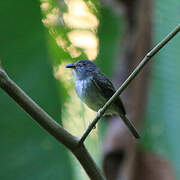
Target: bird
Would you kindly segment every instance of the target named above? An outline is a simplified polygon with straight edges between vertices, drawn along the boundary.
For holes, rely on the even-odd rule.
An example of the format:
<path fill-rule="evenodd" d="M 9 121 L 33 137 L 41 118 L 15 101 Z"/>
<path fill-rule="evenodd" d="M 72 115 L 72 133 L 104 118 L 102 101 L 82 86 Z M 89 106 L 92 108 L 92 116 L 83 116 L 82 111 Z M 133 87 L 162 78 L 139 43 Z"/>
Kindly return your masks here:
<path fill-rule="evenodd" d="M 91 109 L 94 111 L 98 112 L 113 95 L 116 91 L 113 85 L 113 84 L 108 78 L 101 70 L 100 68 L 96 66 L 96 64 L 91 61 L 87 59 L 82 59 L 72 64 L 68 64 L 64 67 L 69 68 L 71 68 L 75 77 L 75 89 L 78 96 L 81 100 L 84 103 Z M 126 116 L 126 112 L 122 101 L 120 97 L 118 96 L 106 111 L 104 115 L 119 115 L 122 120 L 135 138 L 140 138 L 140 136 L 133 124 L 132 124 Z"/>

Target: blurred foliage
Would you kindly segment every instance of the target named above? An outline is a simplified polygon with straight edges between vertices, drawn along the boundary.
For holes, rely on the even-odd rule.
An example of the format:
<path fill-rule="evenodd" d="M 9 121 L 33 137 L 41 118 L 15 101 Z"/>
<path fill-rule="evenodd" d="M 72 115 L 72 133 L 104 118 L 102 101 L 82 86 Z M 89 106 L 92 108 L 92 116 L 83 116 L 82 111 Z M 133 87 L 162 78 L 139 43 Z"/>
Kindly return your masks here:
<path fill-rule="evenodd" d="M 3 66 L 7 71 L 10 76 L 31 97 L 54 118 L 60 120 L 60 112 L 62 112 L 62 117 L 65 121 L 63 124 L 69 131 L 78 136 L 82 134 L 83 130 L 87 127 L 89 121 L 93 119 L 95 113 L 87 109 L 80 101 L 74 93 L 72 73 L 68 70 L 64 69 L 65 64 L 75 61 L 81 58 L 95 59 L 98 55 L 98 63 L 107 74 L 111 74 L 117 41 L 119 34 L 119 20 L 110 9 L 101 9 L 102 17 L 99 16 L 100 6 L 97 0 L 87 1 L 75 1 L 80 3 L 80 11 L 85 18 L 78 17 L 83 22 L 89 18 L 89 22 L 94 21 L 93 28 L 91 23 L 86 23 L 86 27 L 74 28 L 67 24 L 63 18 L 65 14 L 71 16 L 70 10 L 73 10 L 70 6 L 63 1 L 41 1 L 41 3 L 33 2 L 12 2 L 8 1 L 0 3 L 0 19 L 2 23 L 1 27 L 0 38 L 1 42 L 0 49 L 0 54 Z M 53 179 L 57 178 L 64 179 L 86 179 L 87 177 L 83 170 L 77 162 L 73 160 L 73 168 L 66 150 L 61 146 L 50 136 L 32 121 L 30 117 L 11 100 L 5 93 L 1 91 L 0 98 L 0 109 L 1 119 L 0 123 L 1 137 L 1 146 L 0 151 L 1 155 L 0 174 L 0 179 Z M 86 141 L 87 147 L 92 154 L 96 162 L 100 163 L 100 156 L 102 140 L 98 138 L 99 133 L 96 129 Z M 88 47 L 79 46 L 68 36 L 71 31 L 76 32 L 86 32 L 84 35 L 85 41 L 81 40 Z M 112 31 L 107 31 L 106 27 L 110 25 L 112 27 Z M 46 30 L 42 27 L 41 20 L 46 25 Z M 104 124 L 102 121 L 99 128 L 104 129 Z M 39 6 L 41 9 L 43 16 L 41 18 Z M 60 82 L 55 82 L 52 75 Z M 103 39 L 99 44 L 99 37 Z M 51 59 L 53 64 L 53 68 L 51 68 Z M 52 58 L 49 57 L 48 51 L 49 51 Z M 84 15 L 86 9 L 88 14 Z M 99 25 L 99 19 L 101 19 L 101 24 Z M 92 57 L 90 51 L 94 52 Z M 72 108 L 74 112 L 71 112 Z"/>
<path fill-rule="evenodd" d="M 0 56 L 3 66 L 7 71 L 10 76 L 23 89 L 43 108 L 53 117 L 60 122 L 60 115 L 61 101 L 60 96 L 57 90 L 57 84 L 52 75 L 52 70 L 49 57 L 47 51 L 45 33 L 41 22 L 40 7 L 39 9 L 40 3 L 37 1 L 12 1 L 9 0 L 0 2 L 0 20 L 1 24 L 0 31 Z M 73 179 L 72 172 L 72 168 L 69 156 L 63 147 L 57 141 L 41 128 L 14 102 L 0 89 L 0 139 L 1 143 L 0 148 L 0 179 L 8 180 L 17 179 L 19 180 L 24 179 L 30 180 L 35 179 L 41 180 L 50 179 Z"/>
<path fill-rule="evenodd" d="M 111 9 L 100 6 L 99 1 L 95 0 L 41 0 L 40 3 L 35 1 L 13 1 L 7 0 L 0 2 L 0 18 L 1 22 L 0 35 L 0 58 L 2 59 L 3 65 L 12 79 L 23 89 L 54 118 L 60 122 L 60 118 L 65 128 L 76 136 L 80 136 L 89 123 L 94 118 L 95 113 L 88 109 L 82 104 L 75 94 L 72 75 L 71 71 L 64 68 L 65 64 L 70 63 L 82 58 L 96 59 L 96 62 L 106 74 L 112 75 L 116 57 L 122 36 L 122 32 L 124 24 L 122 17 L 118 17 Z M 0 130 L 1 134 L 0 138 L 1 142 L 0 154 L 1 158 L 0 167 L 0 179 L 39 179 L 87 179 L 87 177 L 77 161 L 69 157 L 66 150 L 27 116 L 7 95 L 0 90 Z M 179 34 L 175 39 L 170 42 L 154 59 L 149 95 L 149 100 L 144 128 L 144 136 L 141 145 L 148 149 L 159 153 L 171 159 L 176 168 L 177 175 L 180 177 L 180 170 L 179 156 L 180 146 L 178 141 L 180 121 L 178 119 L 179 115 L 180 97 L 179 93 L 180 87 L 179 83 L 180 77 L 178 68 L 180 55 L 179 51 L 180 43 L 178 40 Z M 164 1 L 156 0 L 154 6 L 155 11 L 153 19 L 154 28 L 153 31 L 153 37 L 156 43 L 158 42 L 179 23 L 180 15 L 178 0 L 168 0 Z M 87 139 L 86 144 L 88 149 L 97 163 L 99 164 L 101 160 L 101 149 L 103 138 L 101 133 L 105 128 L 105 121 L 100 121 L 98 126 Z M 41 19 L 44 24 L 44 29 L 41 23 Z M 40 7 L 42 14 L 42 18 L 40 12 Z M 53 74 L 57 81 L 54 80 Z"/>
<path fill-rule="evenodd" d="M 93 112 L 81 103 L 74 90 L 74 79 L 70 70 L 64 68 L 65 64 L 73 62 L 83 58 L 87 58 L 91 60 L 97 59 L 97 63 L 103 70 L 106 74 L 110 75 L 112 71 L 115 57 L 118 46 L 120 31 L 120 19 L 114 14 L 112 10 L 105 8 L 100 8 L 98 1 L 94 0 L 85 1 L 81 0 L 57 1 L 52 1 L 48 0 L 46 1 L 42 1 L 41 8 L 43 14 L 43 18 L 42 20 L 49 33 L 47 34 L 48 46 L 52 55 L 54 58 L 54 75 L 59 81 L 59 92 L 63 95 L 62 118 L 64 127 L 70 132 L 79 137 L 80 137 L 90 121 L 92 121 L 95 116 L 95 112 Z M 99 164 L 101 160 L 102 133 L 105 128 L 105 123 L 103 120 L 95 131 L 94 130 L 85 142 L 88 149 L 97 163 Z M 75 175 L 76 179 L 88 179 L 78 162 L 73 160 L 76 172 Z M 107 29 L 108 26 L 111 26 L 111 29 Z M 101 130 L 99 131 L 99 126 Z M 57 4 L 53 3 L 57 2 Z"/>
<path fill-rule="evenodd" d="M 180 158 L 179 154 L 180 150 L 180 146 L 179 141 L 180 133 L 179 129 L 180 125 L 180 110 L 180 73 L 179 69 L 180 65 L 180 51 L 179 53 L 180 45 L 180 33 L 175 38 L 168 43 L 154 58 L 153 62 L 151 84 L 150 82 L 149 98 L 149 102 L 148 104 L 146 118 L 144 134 L 143 144 L 146 148 L 162 155 L 168 158 L 173 163 L 178 179 L 180 178 Z M 179 0 L 166 0 L 162 2 L 161 0 L 156 0 L 154 6 L 153 27 L 153 32 L 154 44 L 156 44 L 160 41 L 174 28 L 179 24 L 180 16 L 180 4 Z"/>

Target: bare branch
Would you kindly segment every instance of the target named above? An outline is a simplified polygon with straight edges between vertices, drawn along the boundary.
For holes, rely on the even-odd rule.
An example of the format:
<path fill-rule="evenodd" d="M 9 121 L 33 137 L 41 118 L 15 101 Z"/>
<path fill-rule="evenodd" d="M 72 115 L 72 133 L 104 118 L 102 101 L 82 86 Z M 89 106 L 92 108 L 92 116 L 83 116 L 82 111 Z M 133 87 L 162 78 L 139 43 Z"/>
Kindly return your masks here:
<path fill-rule="evenodd" d="M 0 87 L 5 90 L 7 94 L 13 98 L 26 112 L 34 119 L 44 128 L 59 141 L 69 148 L 71 148 L 71 149 L 77 146 L 78 140 L 77 138 L 73 136 L 69 133 L 63 128 L 54 120 L 42 109 L 29 97 L 26 95 L 24 91 L 23 91 L 11 80 L 3 69 L 0 69 Z"/>
<path fill-rule="evenodd" d="M 179 25 L 171 32 L 158 44 L 148 53 L 147 54 L 140 63 L 126 80 L 119 88 L 114 94 L 100 110 L 98 111 L 97 115 L 94 120 L 90 123 L 88 127 L 85 131 L 80 139 L 79 144 L 79 145 L 83 143 L 84 142 L 86 138 L 95 126 L 96 124 L 103 115 L 108 108 L 113 102 L 123 91 L 129 84 L 138 74 L 149 61 L 153 56 L 173 38 L 180 30 L 180 25 Z"/>
<path fill-rule="evenodd" d="M 149 60 L 170 40 L 180 31 L 180 24 L 165 38 L 148 53 L 141 62 L 127 79 L 116 92 L 108 101 L 103 107 L 104 108 L 100 109 L 95 118 L 87 129 L 82 136 L 80 140 L 74 136 L 69 133 L 54 120 L 42 109 L 22 90 L 10 79 L 4 70 L 0 66 L 0 87 L 11 97 L 34 119 L 45 129 L 61 143 L 65 145 L 74 154 L 81 164 L 91 179 L 98 180 L 104 179 L 104 178 L 97 166 L 87 151 L 83 143 L 86 138 L 98 121 L 100 119 L 107 109 L 112 103 L 121 93 L 137 75 L 142 69 Z"/>
<path fill-rule="evenodd" d="M 51 117 L 41 108 L 22 90 L 10 79 L 5 71 L 0 67 L 0 87 L 11 97 L 38 123 L 45 129 L 61 143 L 65 145 L 74 154 L 81 164 L 90 178 L 96 180 L 102 180 L 104 179 L 102 174 L 83 144 L 80 146 L 78 146 L 78 138 L 72 135 L 68 132 L 61 126 Z"/>

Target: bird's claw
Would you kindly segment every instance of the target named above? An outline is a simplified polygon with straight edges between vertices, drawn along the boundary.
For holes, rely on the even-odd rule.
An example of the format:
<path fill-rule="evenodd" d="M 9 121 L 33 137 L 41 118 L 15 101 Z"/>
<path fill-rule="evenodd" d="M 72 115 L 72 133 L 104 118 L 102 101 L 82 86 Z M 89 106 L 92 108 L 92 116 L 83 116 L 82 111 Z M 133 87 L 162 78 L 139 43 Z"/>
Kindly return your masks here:
<path fill-rule="evenodd" d="M 95 126 L 94 124 L 93 129 L 96 129 L 96 125 Z M 91 123 L 89 121 L 88 125 L 89 127 Z"/>

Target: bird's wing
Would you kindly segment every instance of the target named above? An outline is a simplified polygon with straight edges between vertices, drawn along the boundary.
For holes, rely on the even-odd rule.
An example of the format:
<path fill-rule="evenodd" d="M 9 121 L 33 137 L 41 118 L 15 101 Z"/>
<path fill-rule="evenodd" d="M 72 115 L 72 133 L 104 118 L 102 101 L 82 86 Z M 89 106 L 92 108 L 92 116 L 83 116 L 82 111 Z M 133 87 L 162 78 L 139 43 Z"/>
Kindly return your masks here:
<path fill-rule="evenodd" d="M 92 76 L 92 81 L 94 84 L 104 96 L 105 98 L 110 99 L 113 95 L 115 93 L 115 89 L 113 85 L 109 79 L 102 73 L 97 73 Z M 114 102 L 120 109 L 120 112 L 124 114 L 125 116 L 126 112 L 125 109 L 121 100 L 119 96 Z"/>

